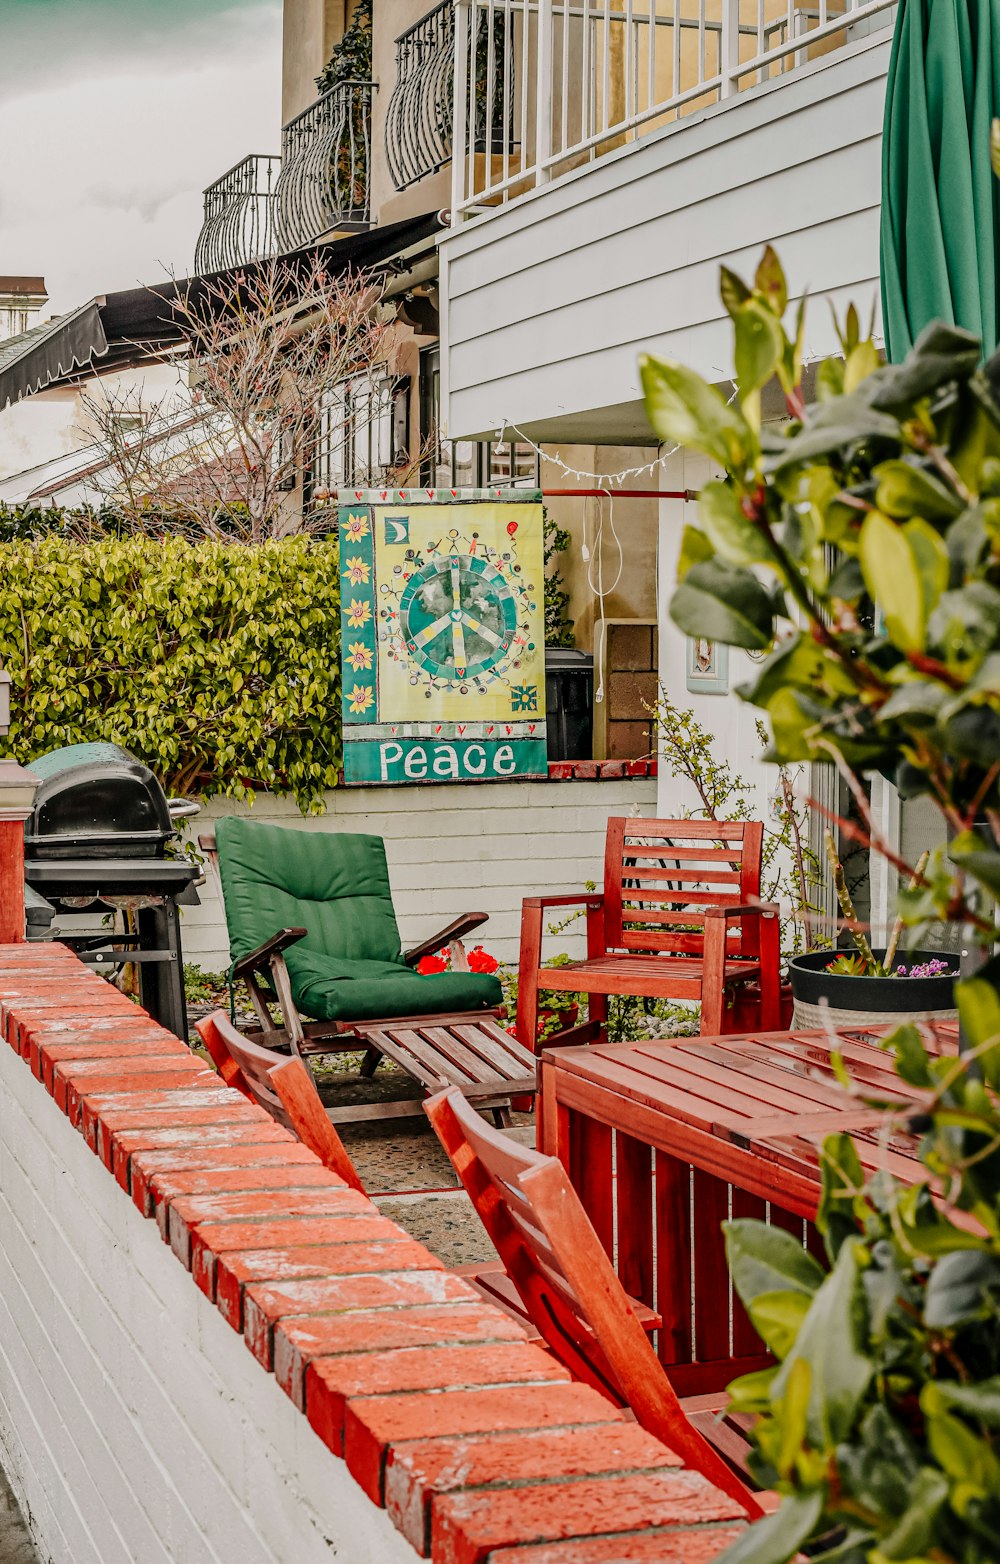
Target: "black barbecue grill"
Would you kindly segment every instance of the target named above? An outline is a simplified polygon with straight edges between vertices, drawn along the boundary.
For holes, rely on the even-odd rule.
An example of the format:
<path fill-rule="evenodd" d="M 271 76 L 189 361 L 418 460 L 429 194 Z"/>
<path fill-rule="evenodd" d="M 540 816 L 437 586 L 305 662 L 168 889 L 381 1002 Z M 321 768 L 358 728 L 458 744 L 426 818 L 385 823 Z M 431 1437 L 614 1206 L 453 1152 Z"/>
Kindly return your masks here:
<path fill-rule="evenodd" d="M 178 904 L 199 904 L 195 884 L 201 874 L 197 865 L 165 854 L 169 842 L 177 836 L 176 821 L 198 811 L 197 806 L 183 800 L 169 801 L 152 771 L 120 746 L 104 743 L 74 745 L 33 760 L 30 768 L 39 779 L 32 816 L 25 826 L 25 876 L 28 887 L 52 904 L 56 913 L 74 914 L 86 911 L 121 914 L 126 928 L 83 933 L 59 931 L 58 937 L 89 963 L 110 972 L 128 962 L 137 963 L 141 1002 L 158 1021 L 182 1039 L 188 1036 Z M 43 937 L 51 937 L 55 931 L 38 926 Z"/>

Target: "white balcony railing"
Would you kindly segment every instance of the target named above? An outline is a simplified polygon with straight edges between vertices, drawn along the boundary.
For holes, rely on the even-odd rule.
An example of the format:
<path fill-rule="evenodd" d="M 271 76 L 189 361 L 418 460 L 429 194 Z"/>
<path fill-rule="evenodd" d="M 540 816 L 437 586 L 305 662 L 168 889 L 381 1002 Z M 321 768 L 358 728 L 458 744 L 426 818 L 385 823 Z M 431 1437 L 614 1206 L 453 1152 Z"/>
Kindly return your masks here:
<path fill-rule="evenodd" d="M 455 0 L 452 221 L 501 203 L 696 110 L 773 79 L 891 22 L 896 0 L 811 0 L 805 7 L 788 0 Z"/>

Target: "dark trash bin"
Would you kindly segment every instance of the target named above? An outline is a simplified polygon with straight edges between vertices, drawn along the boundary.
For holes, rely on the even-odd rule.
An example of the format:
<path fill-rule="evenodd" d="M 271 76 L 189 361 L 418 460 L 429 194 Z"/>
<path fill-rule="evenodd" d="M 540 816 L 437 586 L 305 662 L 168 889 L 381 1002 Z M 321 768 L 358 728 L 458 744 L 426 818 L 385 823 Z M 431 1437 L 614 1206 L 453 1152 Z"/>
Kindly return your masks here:
<path fill-rule="evenodd" d="M 546 675 L 547 745 L 548 761 L 593 759 L 593 655 L 574 648 L 547 648 L 545 656 Z"/>

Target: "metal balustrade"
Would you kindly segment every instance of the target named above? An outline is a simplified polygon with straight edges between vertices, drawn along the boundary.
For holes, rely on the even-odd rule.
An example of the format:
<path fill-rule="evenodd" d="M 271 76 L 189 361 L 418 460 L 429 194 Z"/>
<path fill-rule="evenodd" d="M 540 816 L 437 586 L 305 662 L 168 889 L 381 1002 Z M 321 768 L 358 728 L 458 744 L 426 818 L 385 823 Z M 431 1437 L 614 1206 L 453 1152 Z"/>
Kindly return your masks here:
<path fill-rule="evenodd" d="M 789 0 L 683 0 L 644 0 L 454 0 L 448 45 L 454 60 L 453 112 L 448 116 L 449 139 L 454 145 L 451 207 L 454 221 L 508 200 L 690 113 L 775 78 L 891 22 L 896 0 L 821 0 L 806 7 Z"/>
<path fill-rule="evenodd" d="M 336 85 L 282 129 L 282 156 L 249 155 L 204 192 L 204 218 L 195 253 L 195 268 L 198 273 L 246 264 L 306 246 L 334 229 L 367 227 L 370 219 L 371 128 L 371 81 L 348 81 Z"/>
<path fill-rule="evenodd" d="M 373 84 L 368 81 L 344 81 L 331 89 L 282 128 L 282 167 L 276 188 L 278 248 L 282 251 L 294 250 L 337 228 L 368 226 L 370 219 L 371 136 L 371 103 Z"/>
<path fill-rule="evenodd" d="M 386 113 L 386 156 L 389 172 L 396 189 L 403 189 L 448 163 L 452 152 L 452 97 L 454 81 L 455 6 L 452 0 L 442 0 L 430 12 L 396 39 L 396 80 Z"/>
<path fill-rule="evenodd" d="M 275 195 L 281 159 L 270 155 L 249 155 L 204 191 L 204 219 L 197 243 L 194 264 L 197 274 L 264 259 L 275 251 Z"/>

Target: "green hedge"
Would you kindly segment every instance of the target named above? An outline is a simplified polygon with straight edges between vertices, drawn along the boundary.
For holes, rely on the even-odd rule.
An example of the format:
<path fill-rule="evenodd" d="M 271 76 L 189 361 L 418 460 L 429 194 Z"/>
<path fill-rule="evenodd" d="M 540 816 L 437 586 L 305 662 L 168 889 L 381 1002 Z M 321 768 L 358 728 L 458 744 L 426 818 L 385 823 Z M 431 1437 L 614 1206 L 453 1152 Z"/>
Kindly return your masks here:
<path fill-rule="evenodd" d="M 317 808 L 323 791 L 336 785 L 342 762 L 339 675 L 339 577 L 337 543 L 297 537 L 252 548 L 177 539 L 108 538 L 88 543 L 52 536 L 0 545 L 0 658 L 12 679 L 10 735 L 2 744 L 22 762 L 61 745 L 102 739 L 121 743 L 155 769 L 169 793 L 244 797 L 257 788 L 293 794 L 301 808 Z"/>

